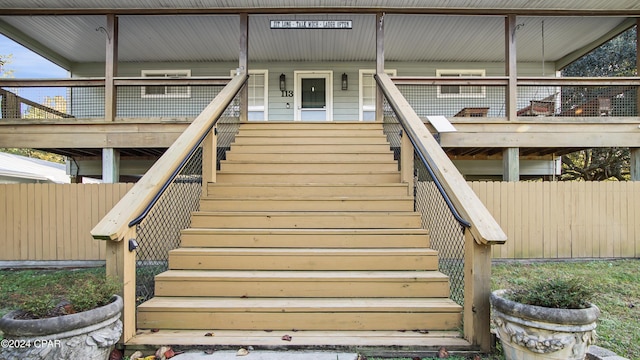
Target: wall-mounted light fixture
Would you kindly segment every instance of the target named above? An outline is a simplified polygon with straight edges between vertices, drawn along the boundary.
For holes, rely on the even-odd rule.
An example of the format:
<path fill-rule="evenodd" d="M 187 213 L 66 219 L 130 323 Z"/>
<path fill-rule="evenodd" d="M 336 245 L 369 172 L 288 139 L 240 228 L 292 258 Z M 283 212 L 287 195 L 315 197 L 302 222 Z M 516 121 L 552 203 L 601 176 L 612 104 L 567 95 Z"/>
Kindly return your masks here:
<path fill-rule="evenodd" d="M 346 73 L 343 73 L 342 76 L 342 82 L 341 80 L 342 86 L 342 90 L 348 90 L 348 78 Z"/>
<path fill-rule="evenodd" d="M 279 78 L 279 86 L 281 91 L 285 91 L 286 89 L 286 78 L 285 74 L 282 73 Z"/>

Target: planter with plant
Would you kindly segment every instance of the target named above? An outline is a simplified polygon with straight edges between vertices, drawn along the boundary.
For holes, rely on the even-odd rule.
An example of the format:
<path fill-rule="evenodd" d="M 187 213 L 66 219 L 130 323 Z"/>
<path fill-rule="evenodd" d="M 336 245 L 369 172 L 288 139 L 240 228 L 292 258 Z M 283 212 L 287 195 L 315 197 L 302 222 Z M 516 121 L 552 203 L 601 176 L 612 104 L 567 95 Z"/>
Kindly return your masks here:
<path fill-rule="evenodd" d="M 49 294 L 35 296 L 23 302 L 20 310 L 12 311 L 0 319 L 0 330 L 3 334 L 3 345 L 0 349 L 0 359 L 107 359 L 116 342 L 121 338 L 122 324 L 120 317 L 123 306 L 122 298 L 116 295 L 121 286 L 113 280 L 102 277 L 95 277 L 71 286 L 63 300 Z"/>
<path fill-rule="evenodd" d="M 492 319 L 501 342 L 506 360 L 524 360 L 545 359 L 580 360 L 584 359 L 590 345 L 595 339 L 596 321 L 600 313 L 598 307 L 591 303 L 592 292 L 584 283 L 574 279 L 564 279 L 560 278 L 527 285 L 527 287 L 510 290 L 497 290 L 490 295 L 493 312 Z"/>

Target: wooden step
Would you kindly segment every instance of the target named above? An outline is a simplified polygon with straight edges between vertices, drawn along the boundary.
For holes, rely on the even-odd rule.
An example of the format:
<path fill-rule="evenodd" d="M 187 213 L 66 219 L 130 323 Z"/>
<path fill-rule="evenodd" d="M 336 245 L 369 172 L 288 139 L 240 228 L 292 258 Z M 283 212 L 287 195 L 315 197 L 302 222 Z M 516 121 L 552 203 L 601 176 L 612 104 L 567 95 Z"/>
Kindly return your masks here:
<path fill-rule="evenodd" d="M 248 197 L 246 198 L 236 198 L 232 199 L 213 197 L 202 198 L 200 202 L 200 210 L 203 211 L 412 211 L 414 206 L 413 202 L 413 198 L 406 196 L 401 197 L 371 197 L 367 198 L 363 197 L 354 198 L 346 197 L 301 197 L 297 198 L 289 197 L 257 198 Z"/>
<path fill-rule="evenodd" d="M 252 183 L 242 184 L 220 183 L 208 183 L 208 194 L 216 197 L 223 198 L 251 197 L 255 198 L 266 197 L 264 198 L 289 196 L 294 197 L 311 197 L 315 196 L 319 197 L 326 196 L 332 197 L 347 196 L 354 198 L 359 197 L 382 196 L 401 196 L 408 195 L 408 185 L 399 183 L 357 184 L 330 184 L 308 183 L 295 184 L 285 183 L 258 184 Z"/>
<path fill-rule="evenodd" d="M 355 171 L 347 173 L 341 171 L 335 172 L 330 172 L 290 173 L 283 171 L 278 171 L 266 173 L 247 172 L 236 172 L 220 171 L 217 175 L 217 182 L 242 184 L 251 183 L 321 183 L 330 184 L 334 183 L 347 184 L 400 183 L 400 175 L 398 171 Z"/>
<path fill-rule="evenodd" d="M 293 129 L 311 131 L 316 130 L 339 129 L 343 130 L 347 129 L 356 131 L 366 129 L 372 129 L 383 130 L 383 124 L 374 122 L 359 122 L 355 121 L 349 122 L 304 122 L 282 121 L 281 122 L 275 121 L 270 121 L 268 122 L 249 122 L 241 124 L 241 129 L 244 130 L 254 129 L 278 131 L 279 130 L 288 130 Z"/>
<path fill-rule="evenodd" d="M 247 128 L 243 126 L 241 131 L 238 135 L 245 137 L 269 137 L 273 136 L 284 137 L 306 137 L 310 136 L 317 137 L 353 137 L 364 136 L 369 137 L 380 136 L 384 136 L 382 127 L 370 128 L 341 128 L 339 127 L 319 128 L 311 130 L 292 127 L 294 128 L 285 128 L 273 129 L 269 127 L 255 128 Z"/>
<path fill-rule="evenodd" d="M 296 162 L 288 161 L 272 161 L 257 162 L 259 161 L 221 161 L 221 170 L 224 172 L 238 172 L 275 173 L 296 174 L 319 173 L 343 173 L 375 171 L 380 172 L 384 171 L 389 172 L 399 171 L 397 163 L 392 161 L 382 162 L 351 162 L 317 161 Z"/>
<path fill-rule="evenodd" d="M 337 136 L 329 137 L 306 135 L 308 136 L 277 136 L 277 135 L 265 137 L 266 136 L 244 136 L 241 131 L 236 137 L 232 147 L 236 145 L 300 145 L 304 146 L 309 145 L 324 145 L 328 146 L 342 144 L 346 144 L 350 145 L 355 144 L 361 145 L 366 144 L 366 145 L 377 144 L 389 145 L 386 138 L 382 135 L 376 136 Z"/>
<path fill-rule="evenodd" d="M 392 351 L 404 351 L 411 354 L 424 354 L 429 353 L 435 356 L 440 348 L 444 347 L 450 351 L 480 351 L 462 338 L 459 330 L 447 331 L 420 331 L 416 328 L 409 331 L 298 331 L 293 332 L 289 329 L 280 331 L 248 330 L 186 330 L 164 329 L 160 331 L 139 329 L 133 338 L 126 342 L 127 349 L 134 349 L 141 346 L 152 346 L 156 348 L 165 345 L 203 346 L 233 349 L 232 355 L 240 347 L 252 346 L 265 349 L 297 349 L 301 348 L 324 349 L 357 349 L 366 347 L 368 352 L 383 354 L 388 354 Z M 289 341 L 282 341 L 284 335 L 292 336 Z M 203 336 L 209 333 L 213 336 Z"/>
<path fill-rule="evenodd" d="M 175 270 L 183 269 L 194 270 L 338 270 L 350 271 L 383 270 L 397 271 L 404 270 L 438 270 L 438 264 L 437 252 L 431 249 L 419 248 L 356 249 L 326 249 L 320 248 L 312 249 L 290 248 L 180 248 L 169 251 L 169 268 Z"/>
<path fill-rule="evenodd" d="M 250 248 L 254 247 L 269 248 L 410 248 L 429 248 L 429 242 L 428 231 L 423 229 L 322 229 L 279 229 L 275 230 L 267 229 L 198 229 L 191 228 L 181 231 L 181 248 L 198 247 L 213 247 L 222 248 L 227 247 Z"/>
<path fill-rule="evenodd" d="M 205 212 L 201 211 L 191 214 L 191 228 L 200 228 L 243 229 L 249 228 L 258 229 L 370 229 L 415 229 L 421 227 L 421 215 L 414 212 L 285 212 Z"/>
<path fill-rule="evenodd" d="M 226 161 L 244 161 L 263 162 L 267 161 L 278 162 L 335 162 L 339 163 L 344 162 L 361 162 L 365 163 L 386 162 L 394 161 L 393 155 L 389 150 L 379 152 L 359 153 L 278 153 L 272 154 L 266 153 L 238 153 L 233 151 L 229 151 L 226 156 Z"/>
<path fill-rule="evenodd" d="M 420 298 L 398 299 L 345 299 L 273 298 L 251 299 L 168 297 L 156 297 L 138 306 L 138 327 L 158 329 L 247 330 L 349 330 L 399 330 L 403 331 L 416 329 L 437 330 L 452 330 L 460 326 L 462 308 L 448 299 L 428 299 Z"/>
<path fill-rule="evenodd" d="M 233 144 L 230 151 L 237 153 L 332 153 L 354 153 L 385 152 L 390 152 L 390 148 L 389 144 L 336 144 L 332 145 L 320 144 L 299 145 L 293 144 L 284 145 L 280 144 L 265 145 L 239 144 Z"/>
<path fill-rule="evenodd" d="M 449 294 L 448 276 L 436 271 L 284 271 L 213 271 L 191 270 L 171 270 L 155 276 L 155 296 L 224 297 L 241 297 L 256 298 L 260 297 L 341 298 L 355 297 L 366 298 L 405 298 L 416 297 L 447 298 Z"/>

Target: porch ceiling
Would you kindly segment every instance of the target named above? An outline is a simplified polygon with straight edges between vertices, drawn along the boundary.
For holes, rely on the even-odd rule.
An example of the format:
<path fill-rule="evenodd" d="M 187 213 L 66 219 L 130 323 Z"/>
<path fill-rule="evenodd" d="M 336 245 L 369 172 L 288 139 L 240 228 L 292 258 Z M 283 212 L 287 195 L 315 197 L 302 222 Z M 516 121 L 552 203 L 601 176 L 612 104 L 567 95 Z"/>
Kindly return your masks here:
<path fill-rule="evenodd" d="M 251 61 L 375 61 L 375 14 L 345 14 L 326 14 L 250 15 L 249 56 Z M 119 60 L 125 62 L 159 61 L 164 62 L 195 61 L 200 62 L 238 61 L 239 20 L 237 15 L 119 15 Z M 386 14 L 385 19 L 385 58 L 389 61 L 412 61 L 435 62 L 449 61 L 472 62 L 504 62 L 504 18 L 500 16 L 429 15 L 411 14 Z M 96 30 L 105 26 L 105 15 L 86 15 L 30 16 L 0 15 L 0 32 L 68 69 L 76 63 L 101 62 L 105 60 L 105 33 Z M 544 61 L 553 62 L 588 46 L 612 31 L 618 32 L 632 23 L 623 17 L 547 17 L 519 16 L 518 21 L 518 62 L 542 62 L 542 23 L 544 19 Z M 353 30 L 294 30 L 270 29 L 269 20 L 353 20 Z M 89 8 L 94 2 L 76 0 L 63 3 Z M 23 8 L 43 1 L 8 1 L 6 5 L 19 2 Z M 115 7 L 125 7 L 134 2 L 123 1 L 109 1 Z M 279 4 L 283 7 L 290 2 L 262 0 L 254 3 Z M 400 6 L 417 6 L 415 1 L 394 1 Z M 628 9 L 640 9 L 640 2 L 628 2 Z M 150 1 L 135 2 L 137 7 L 150 6 Z M 197 1 L 190 5 L 219 3 L 214 1 Z M 46 1 L 48 7 L 53 7 L 62 1 Z M 171 7 L 186 1 L 168 1 Z M 515 3 L 507 1 L 494 1 L 498 3 Z M 588 2 L 602 5 L 603 1 Z M 373 4 L 382 2 L 362 1 Z"/>

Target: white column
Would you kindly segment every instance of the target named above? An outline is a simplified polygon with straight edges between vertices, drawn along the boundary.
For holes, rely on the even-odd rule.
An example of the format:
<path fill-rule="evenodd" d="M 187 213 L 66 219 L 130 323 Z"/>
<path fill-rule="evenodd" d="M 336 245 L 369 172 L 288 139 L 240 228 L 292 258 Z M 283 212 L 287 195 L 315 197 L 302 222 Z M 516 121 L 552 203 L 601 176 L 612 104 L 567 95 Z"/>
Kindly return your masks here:
<path fill-rule="evenodd" d="M 640 181 L 640 148 L 630 148 L 630 167 L 631 181 Z"/>
<path fill-rule="evenodd" d="M 102 179 L 104 183 L 115 183 L 119 182 L 120 155 L 119 151 L 113 148 L 104 148 L 102 152 Z"/>
<path fill-rule="evenodd" d="M 519 167 L 519 148 L 507 148 L 503 150 L 503 181 L 516 182 L 520 180 Z"/>

